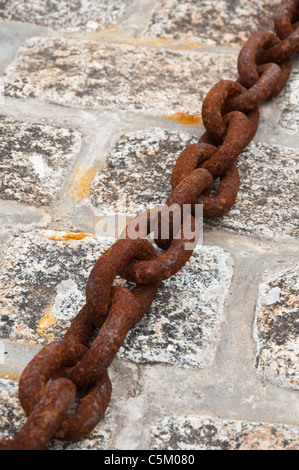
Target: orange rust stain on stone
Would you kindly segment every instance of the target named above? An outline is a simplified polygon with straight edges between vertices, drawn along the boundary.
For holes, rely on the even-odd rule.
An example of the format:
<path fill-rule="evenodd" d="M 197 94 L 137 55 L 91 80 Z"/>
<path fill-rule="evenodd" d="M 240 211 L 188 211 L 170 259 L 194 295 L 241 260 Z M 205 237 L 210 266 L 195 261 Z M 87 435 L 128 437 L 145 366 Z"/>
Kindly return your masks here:
<path fill-rule="evenodd" d="M 67 234 L 56 236 L 48 236 L 44 238 L 61 241 L 76 240 L 81 240 L 85 238 L 86 237 L 92 237 L 92 235 L 91 234 L 83 233 L 67 233 Z"/>
<path fill-rule="evenodd" d="M 146 154 L 142 154 L 141 153 L 140 158 L 145 158 L 149 156 L 156 156 L 156 152 L 154 151 L 152 152 L 150 152 Z"/>
<path fill-rule="evenodd" d="M 39 325 L 37 329 L 37 332 L 39 335 L 47 337 L 48 339 L 52 341 L 53 339 L 53 334 L 47 334 L 46 331 L 50 326 L 56 323 L 57 319 L 56 317 L 52 315 L 51 311 L 48 311 L 41 319 Z"/>
<path fill-rule="evenodd" d="M 185 125 L 203 125 L 203 121 L 201 117 L 197 115 L 190 115 L 186 113 L 180 112 L 173 114 L 167 116 L 167 118 Z"/>
<path fill-rule="evenodd" d="M 75 197 L 78 201 L 84 199 L 88 197 L 90 193 L 90 187 L 93 179 L 98 171 L 102 170 L 100 167 L 96 167 L 88 168 L 82 166 L 78 166 L 74 171 L 73 176 L 73 183 L 70 189 L 70 194 Z"/>

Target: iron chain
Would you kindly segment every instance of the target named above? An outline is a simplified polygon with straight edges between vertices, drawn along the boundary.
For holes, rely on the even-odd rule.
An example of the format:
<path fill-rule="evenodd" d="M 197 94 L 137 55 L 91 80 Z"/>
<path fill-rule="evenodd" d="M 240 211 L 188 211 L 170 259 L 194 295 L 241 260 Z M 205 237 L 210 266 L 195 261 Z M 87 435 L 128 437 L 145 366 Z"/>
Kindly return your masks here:
<path fill-rule="evenodd" d="M 107 370 L 118 351 L 128 331 L 140 320 L 155 298 L 160 282 L 176 274 L 186 263 L 194 251 L 185 249 L 186 239 L 182 225 L 177 225 L 176 216 L 171 219 L 172 229 L 174 225 L 181 236 L 166 240 L 162 239 L 160 232 L 161 221 L 165 210 L 173 204 L 179 205 L 203 203 L 204 218 L 222 217 L 230 210 L 236 199 L 240 183 L 238 170 L 235 163 L 242 150 L 249 144 L 257 131 L 259 120 L 258 106 L 266 100 L 278 95 L 286 84 L 291 71 L 291 56 L 299 51 L 299 0 L 284 0 L 277 11 L 274 19 L 276 35 L 270 32 L 256 32 L 245 44 L 238 57 L 238 70 L 240 77 L 237 81 L 223 80 L 213 86 L 203 103 L 202 112 L 206 132 L 197 144 L 189 145 L 180 155 L 172 173 L 172 184 L 173 190 L 164 207 L 145 212 L 135 220 L 135 224 L 141 224 L 141 220 L 145 220 L 148 234 L 151 216 L 157 219 L 156 244 L 166 252 L 159 256 L 151 243 L 142 237 L 133 240 L 127 230 L 124 238 L 119 240 L 99 259 L 91 272 L 86 289 L 86 304 L 73 321 L 63 340 L 46 345 L 26 368 L 21 377 L 19 387 L 20 402 L 29 420 L 14 440 L 0 441 L 0 449 L 36 450 L 45 448 L 50 439 L 76 440 L 90 433 L 103 417 L 110 400 L 111 386 Z M 113 280 L 118 275 L 137 284 L 132 291 L 124 287 L 113 287 Z M 86 394 L 73 413 L 68 412 L 74 402 L 77 390 L 86 390 Z M 216 196 L 211 198 L 213 180 L 220 178 Z M 191 221 L 192 228 L 197 222 L 192 214 Z"/>

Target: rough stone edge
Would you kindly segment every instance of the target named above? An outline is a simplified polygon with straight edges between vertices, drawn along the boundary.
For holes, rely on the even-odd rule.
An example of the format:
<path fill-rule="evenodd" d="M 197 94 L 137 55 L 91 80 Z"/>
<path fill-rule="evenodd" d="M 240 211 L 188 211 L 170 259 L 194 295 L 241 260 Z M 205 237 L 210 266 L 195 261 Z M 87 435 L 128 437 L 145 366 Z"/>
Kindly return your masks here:
<path fill-rule="evenodd" d="M 262 371 L 258 368 L 258 360 L 260 353 L 263 348 L 263 340 L 259 338 L 258 330 L 257 326 L 258 314 L 262 306 L 262 300 L 261 302 L 263 287 L 264 285 L 286 274 L 290 271 L 296 267 L 296 263 L 292 263 L 292 264 L 283 268 L 279 270 L 270 272 L 263 276 L 259 283 L 257 292 L 256 297 L 257 299 L 255 309 L 253 325 L 252 330 L 252 335 L 256 348 L 256 352 L 254 360 L 254 367 L 258 377 L 262 382 L 268 382 L 277 387 L 287 390 L 298 391 L 299 388 L 288 383 L 285 379 L 273 374 Z"/>

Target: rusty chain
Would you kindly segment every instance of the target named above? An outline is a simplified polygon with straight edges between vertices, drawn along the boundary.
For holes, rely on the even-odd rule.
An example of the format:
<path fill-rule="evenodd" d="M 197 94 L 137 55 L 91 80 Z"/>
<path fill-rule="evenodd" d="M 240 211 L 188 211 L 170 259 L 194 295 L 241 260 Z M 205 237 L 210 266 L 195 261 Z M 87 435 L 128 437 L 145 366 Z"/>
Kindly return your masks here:
<path fill-rule="evenodd" d="M 258 106 L 265 101 L 278 95 L 286 84 L 291 71 L 291 56 L 299 51 L 299 0 L 284 0 L 278 9 L 274 21 L 276 34 L 269 32 L 258 32 L 253 34 L 243 47 L 238 58 L 238 70 L 240 78 L 236 81 L 223 80 L 213 86 L 203 103 L 202 114 L 206 131 L 197 144 L 190 145 L 180 154 L 172 174 L 172 193 L 163 207 L 147 211 L 135 220 L 135 226 L 142 226 L 140 222 L 145 220 L 145 233 L 134 239 L 130 235 L 128 226 L 124 235 L 102 255 L 92 270 L 86 287 L 86 304 L 73 321 L 63 340 L 54 342 L 44 347 L 24 370 L 19 383 L 19 399 L 28 419 L 24 426 L 14 439 L 0 441 L 0 450 L 42 450 L 52 438 L 70 441 L 77 440 L 89 434 L 103 417 L 110 401 L 112 389 L 107 370 L 118 351 L 128 331 L 140 320 L 155 298 L 160 282 L 176 274 L 185 264 L 192 254 L 193 249 L 186 249 L 187 236 L 175 213 L 170 220 L 170 234 L 178 232 L 178 237 L 162 238 L 160 230 L 164 212 L 173 204 L 180 208 L 185 204 L 203 204 L 203 214 L 205 218 L 221 217 L 230 210 L 236 199 L 240 183 L 238 170 L 235 162 L 242 151 L 252 140 L 258 128 L 259 118 Z M 145 237 L 150 231 L 150 221 L 153 216 L 157 219 L 156 244 L 166 252 L 159 256 L 151 243 Z M 137 284 L 132 291 L 124 287 L 112 286 L 116 275 Z M 79 389 L 86 392 L 74 411 L 70 412 Z M 211 197 L 213 182 L 216 178 L 221 178 L 215 197 Z M 190 215 L 192 229 L 198 222 Z"/>

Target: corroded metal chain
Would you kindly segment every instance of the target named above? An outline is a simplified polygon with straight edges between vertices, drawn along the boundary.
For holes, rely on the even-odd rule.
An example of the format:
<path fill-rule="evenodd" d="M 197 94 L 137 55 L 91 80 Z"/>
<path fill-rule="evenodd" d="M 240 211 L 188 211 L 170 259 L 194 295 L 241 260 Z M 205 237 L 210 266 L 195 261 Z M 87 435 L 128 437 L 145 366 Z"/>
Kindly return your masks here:
<path fill-rule="evenodd" d="M 135 228 L 145 221 L 145 228 L 138 238 L 132 238 L 128 226 L 123 236 L 98 260 L 89 277 L 86 290 L 86 304 L 73 321 L 63 340 L 54 342 L 44 347 L 25 369 L 21 377 L 19 387 L 19 398 L 28 420 L 14 440 L 0 441 L 0 449 L 43 449 L 51 438 L 71 441 L 79 439 L 91 432 L 104 415 L 111 397 L 111 385 L 107 370 L 121 346 L 128 331 L 140 320 L 155 298 L 159 283 L 177 273 L 185 264 L 194 251 L 185 247 L 191 236 L 185 233 L 185 226 L 178 221 L 177 213 L 170 218 L 170 234 L 179 232 L 179 236 L 166 239 L 161 236 L 161 222 L 169 207 L 175 205 L 181 210 L 185 204 L 203 204 L 203 214 L 205 218 L 221 217 L 228 212 L 235 202 L 239 187 L 239 174 L 235 162 L 242 151 L 252 140 L 258 128 L 259 118 L 258 106 L 265 101 L 278 95 L 286 84 L 291 71 L 291 56 L 299 51 L 299 0 L 284 0 L 275 14 L 275 34 L 268 32 L 258 32 L 252 35 L 239 54 L 238 69 L 240 78 L 236 81 L 222 80 L 211 89 L 203 103 L 202 114 L 206 131 L 197 144 L 189 145 L 180 155 L 172 173 L 172 193 L 163 207 L 145 212 L 134 221 Z M 156 220 L 156 244 L 166 252 L 159 256 L 150 241 L 145 238 L 150 232 L 152 217 Z M 116 275 L 137 284 L 132 291 L 124 287 L 112 285 Z M 77 390 L 86 390 L 85 396 L 72 413 L 68 410 L 74 404 Z M 213 182 L 218 177 L 220 181 L 215 198 L 211 196 Z M 197 222 L 193 212 L 190 216 L 193 233 Z"/>

